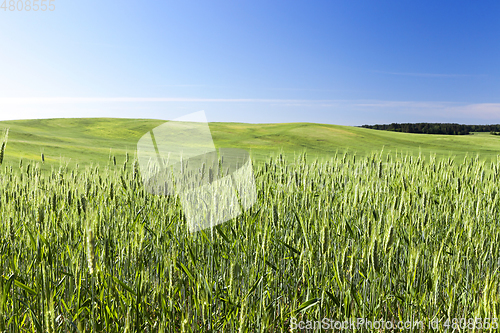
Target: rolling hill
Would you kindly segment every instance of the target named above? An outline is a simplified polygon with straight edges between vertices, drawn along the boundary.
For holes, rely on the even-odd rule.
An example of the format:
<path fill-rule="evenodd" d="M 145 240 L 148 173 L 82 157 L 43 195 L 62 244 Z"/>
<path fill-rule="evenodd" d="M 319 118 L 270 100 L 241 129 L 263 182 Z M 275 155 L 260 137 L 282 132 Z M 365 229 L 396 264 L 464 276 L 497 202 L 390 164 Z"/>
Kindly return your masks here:
<path fill-rule="evenodd" d="M 306 151 L 310 157 L 328 158 L 337 152 L 342 153 L 347 151 L 361 156 L 375 152 L 400 152 L 428 156 L 435 153 L 437 157 L 455 156 L 462 159 L 466 154 L 486 159 L 496 158 L 500 153 L 500 137 L 484 133 L 462 136 L 415 134 L 381 131 L 356 127 L 308 123 L 256 124 L 237 123 L 209 123 L 216 147 L 235 147 L 249 150 L 255 161 L 260 162 L 283 151 L 289 158 L 296 154 Z M 44 169 L 54 165 L 66 164 L 71 165 L 106 164 L 110 163 L 110 157 L 116 156 L 117 164 L 123 164 L 126 152 L 134 156 L 138 139 L 149 130 L 163 123 L 164 120 L 139 119 L 82 118 L 66 118 L 62 119 L 47 119 L 4 121 L 0 122 L 0 129 L 9 128 L 9 136 L 3 164 L 18 164 L 20 159 L 27 160 L 41 161 L 41 153 L 45 156 Z"/>

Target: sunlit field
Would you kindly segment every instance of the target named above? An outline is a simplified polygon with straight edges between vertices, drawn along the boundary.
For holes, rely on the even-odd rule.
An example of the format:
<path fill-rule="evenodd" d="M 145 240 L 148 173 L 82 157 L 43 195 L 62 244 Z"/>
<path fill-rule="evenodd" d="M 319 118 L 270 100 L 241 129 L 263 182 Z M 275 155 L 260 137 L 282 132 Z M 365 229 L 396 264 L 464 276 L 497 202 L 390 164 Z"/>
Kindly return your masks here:
<path fill-rule="evenodd" d="M 269 332 L 289 331 L 292 320 L 306 320 L 362 318 L 395 321 L 417 319 L 427 324 L 433 319 L 460 318 L 495 318 L 499 316 L 499 261 L 500 247 L 499 194 L 500 159 L 487 162 L 476 157 L 437 159 L 433 156 L 396 154 L 381 151 L 362 157 L 340 154 L 321 162 L 301 154 L 294 158 L 279 155 L 254 167 L 258 201 L 248 212 L 214 228 L 189 234 L 178 198 L 150 195 L 142 188 L 139 166 L 132 156 L 120 156 L 122 163 L 71 168 L 53 167 L 51 172 L 41 172 L 39 163 L 27 162 L 17 165 L 2 165 L 0 175 L 0 257 L 0 330 L 14 332 Z"/>

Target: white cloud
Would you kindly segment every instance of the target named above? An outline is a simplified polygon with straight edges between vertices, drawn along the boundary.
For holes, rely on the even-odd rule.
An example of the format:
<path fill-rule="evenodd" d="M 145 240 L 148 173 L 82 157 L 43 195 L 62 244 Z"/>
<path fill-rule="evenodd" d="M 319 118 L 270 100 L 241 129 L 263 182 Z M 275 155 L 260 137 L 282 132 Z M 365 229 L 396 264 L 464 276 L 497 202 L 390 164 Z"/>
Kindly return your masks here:
<path fill-rule="evenodd" d="M 404 76 L 424 77 L 435 78 L 450 78 L 471 77 L 480 77 L 485 76 L 487 75 L 459 74 L 451 74 L 429 73 L 420 73 L 398 72 L 392 72 L 373 70 L 372 72 L 376 73 L 393 75 Z"/>
<path fill-rule="evenodd" d="M 259 102 L 284 103 L 325 102 L 325 100 L 305 100 L 283 99 L 255 99 L 251 98 L 243 99 L 233 98 L 235 99 L 221 98 L 162 98 L 120 97 L 100 98 L 102 97 L 62 97 L 40 98 L 0 98 L 0 104 L 49 104 L 72 103 L 114 103 L 161 102 Z"/>
<path fill-rule="evenodd" d="M 424 108 L 426 109 L 430 108 L 435 109 L 446 108 L 446 107 L 459 104 L 454 102 L 444 102 L 422 101 L 368 101 L 359 103 L 352 104 L 359 107 L 367 107 L 398 108 Z"/>
<path fill-rule="evenodd" d="M 205 109 L 211 121 L 264 122 L 292 122 L 299 121 L 359 125 L 367 123 L 414 122 L 448 122 L 471 123 L 500 123 L 500 103 L 463 103 L 443 101 L 400 101 L 378 100 L 307 100 L 243 98 L 181 98 L 159 97 L 76 97 L 30 98 L 0 98 L 0 120 L 71 117 L 108 117 L 173 119 L 187 111 Z"/>
<path fill-rule="evenodd" d="M 472 117 L 487 120 L 492 120 L 496 119 L 498 121 L 500 118 L 500 103 L 482 103 L 478 104 L 473 104 L 458 106 L 448 107 L 444 110 L 448 116 L 455 116 Z"/>

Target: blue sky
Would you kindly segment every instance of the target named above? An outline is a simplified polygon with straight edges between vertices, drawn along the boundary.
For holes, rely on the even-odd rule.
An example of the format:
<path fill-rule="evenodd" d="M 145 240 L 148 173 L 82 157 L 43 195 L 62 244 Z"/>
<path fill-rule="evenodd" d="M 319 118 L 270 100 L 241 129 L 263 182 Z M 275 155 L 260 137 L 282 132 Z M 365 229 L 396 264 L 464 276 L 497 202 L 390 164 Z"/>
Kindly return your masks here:
<path fill-rule="evenodd" d="M 173 119 L 188 113 L 204 110 L 209 121 L 268 122 L 314 122 L 349 125 L 398 122 L 417 122 L 500 123 L 500 1 L 356 1 L 254 1 L 241 0 L 221 1 L 73 1 L 54 0 L 55 11 L 0 10 L 0 119 L 68 117 L 119 117 Z"/>

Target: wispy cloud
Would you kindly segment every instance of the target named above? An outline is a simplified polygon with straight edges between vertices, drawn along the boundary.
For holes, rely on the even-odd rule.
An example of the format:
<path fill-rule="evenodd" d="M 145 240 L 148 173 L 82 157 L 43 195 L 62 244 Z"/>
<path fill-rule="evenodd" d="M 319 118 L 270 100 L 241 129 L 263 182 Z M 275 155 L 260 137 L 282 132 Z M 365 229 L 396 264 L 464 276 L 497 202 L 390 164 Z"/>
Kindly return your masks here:
<path fill-rule="evenodd" d="M 370 101 L 356 102 L 352 105 L 362 107 L 390 108 L 416 108 L 423 109 L 421 108 L 428 109 L 440 109 L 456 105 L 461 105 L 461 103 L 452 102 L 418 101 L 387 101 L 373 100 L 375 101 Z"/>
<path fill-rule="evenodd" d="M 500 123 L 500 103 L 470 103 L 443 101 L 402 101 L 380 100 L 332 100 L 296 99 L 225 98 L 191 98 L 169 97 L 64 97 L 26 98 L 0 97 L 0 120 L 15 119 L 71 117 L 114 117 L 172 119 L 186 110 L 206 108 L 217 115 L 215 119 L 219 121 L 234 121 L 269 122 L 270 120 L 279 122 L 298 121 L 322 122 L 342 124 L 361 124 L 369 122 L 377 123 L 418 121 L 439 122 Z"/>
<path fill-rule="evenodd" d="M 375 73 L 392 75 L 405 76 L 421 77 L 436 78 L 447 78 L 478 77 L 482 77 L 487 75 L 481 74 L 480 75 L 474 74 L 451 74 L 429 73 L 422 73 L 400 72 L 392 72 L 384 71 L 372 70 L 371 72 Z"/>
<path fill-rule="evenodd" d="M 182 98 L 160 97 L 156 98 L 128 97 L 59 97 L 35 98 L 29 97 L 31 98 L 0 98 L 0 103 L 5 104 L 49 104 L 72 103 L 130 103 L 159 102 L 239 102 L 256 102 L 279 103 L 300 103 L 323 102 L 329 102 L 329 100 L 306 100 L 284 99 L 267 99 L 245 98 Z"/>
<path fill-rule="evenodd" d="M 352 105 L 362 109 L 366 109 L 382 113 L 389 110 L 402 111 L 407 113 L 431 118 L 436 117 L 441 117 L 450 119 L 467 118 L 471 119 L 474 118 L 484 120 L 500 120 L 500 103 L 466 103 L 439 101 L 368 101 L 353 103 Z"/>
<path fill-rule="evenodd" d="M 358 91 L 360 90 L 348 89 L 332 89 L 324 88 L 326 89 L 312 88 L 267 88 L 267 90 L 278 91 L 308 91 L 327 92 L 336 92 L 343 91 L 341 92 L 352 91 Z"/>
<path fill-rule="evenodd" d="M 152 85 L 155 87 L 179 87 L 184 88 L 184 87 L 188 88 L 193 87 L 206 87 L 206 85 L 204 84 L 163 84 L 161 85 Z"/>
<path fill-rule="evenodd" d="M 500 103 L 482 103 L 478 104 L 470 104 L 466 105 L 449 107 L 444 110 L 448 116 L 455 116 L 474 117 L 479 119 L 490 120 L 496 119 L 497 122 L 500 118 Z"/>

